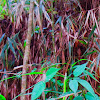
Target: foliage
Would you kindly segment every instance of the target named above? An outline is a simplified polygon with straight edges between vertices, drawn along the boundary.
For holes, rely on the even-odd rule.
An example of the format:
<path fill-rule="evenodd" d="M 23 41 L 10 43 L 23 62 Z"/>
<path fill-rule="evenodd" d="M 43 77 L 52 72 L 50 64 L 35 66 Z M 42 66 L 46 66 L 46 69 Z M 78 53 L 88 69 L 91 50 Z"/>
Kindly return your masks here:
<path fill-rule="evenodd" d="M 0 19 L 3 19 L 4 17 L 4 15 L 8 15 L 7 9 L 4 9 L 4 7 L 6 4 L 6 0 L 0 0 Z"/>
<path fill-rule="evenodd" d="M 0 100 L 6 100 L 4 96 L 0 94 Z"/>
<path fill-rule="evenodd" d="M 58 99 L 63 100 L 81 100 L 85 99 L 92 100 L 99 100 L 100 98 L 99 87 L 100 73 L 100 37 L 99 35 L 100 31 L 99 0 L 95 1 L 84 0 L 33 0 L 34 6 L 32 17 L 32 30 L 30 47 L 29 58 L 26 70 L 27 73 L 23 74 L 22 73 L 24 53 L 27 45 L 27 39 L 26 39 L 28 27 L 29 17 L 29 13 L 30 0 L 0 0 L 0 87 L 1 93 L 0 97 L 13 100 L 18 99 L 24 94 L 29 100 L 41 99 L 56 100 Z M 26 93 L 21 93 L 21 87 L 22 76 L 27 75 L 27 83 Z"/>

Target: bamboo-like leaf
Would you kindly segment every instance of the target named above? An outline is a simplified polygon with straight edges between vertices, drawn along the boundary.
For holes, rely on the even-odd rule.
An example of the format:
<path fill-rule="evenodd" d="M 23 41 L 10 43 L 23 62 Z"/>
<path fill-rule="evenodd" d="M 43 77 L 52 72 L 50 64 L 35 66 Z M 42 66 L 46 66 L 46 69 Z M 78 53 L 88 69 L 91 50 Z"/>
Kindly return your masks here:
<path fill-rule="evenodd" d="M 100 58 L 100 54 L 99 52 L 97 59 L 97 64 L 96 67 L 97 65 L 97 69 L 99 64 Z"/>
<path fill-rule="evenodd" d="M 85 45 L 87 45 L 87 43 L 86 42 L 82 40 L 78 40 L 79 42 Z"/>
<path fill-rule="evenodd" d="M 96 40 L 96 43 L 99 49 L 100 49 L 100 46 Z"/>
<path fill-rule="evenodd" d="M 91 73 L 86 70 L 83 72 L 89 75 L 89 76 L 98 82 L 99 82 Z"/>
<path fill-rule="evenodd" d="M 55 27 L 58 22 L 59 22 L 59 23 L 61 27 L 61 23 L 62 17 L 61 15 L 57 20 L 55 24 Z"/>
<path fill-rule="evenodd" d="M 93 28 L 92 29 L 92 30 L 89 35 L 88 40 L 89 42 L 90 40 L 92 35 L 93 35 L 96 28 L 96 23 Z"/>
<path fill-rule="evenodd" d="M 0 43 L 1 43 L 5 35 L 5 32 L 0 39 Z"/>
<path fill-rule="evenodd" d="M 83 55 L 86 56 L 92 54 L 98 51 L 95 50 L 90 52 L 89 52 Z"/>
<path fill-rule="evenodd" d="M 50 17 L 46 11 L 44 6 L 42 4 L 42 10 L 46 19 L 50 22 L 51 25 L 52 23 L 52 22 L 50 18 Z"/>
<path fill-rule="evenodd" d="M 8 47 L 8 44 L 5 44 L 1 52 L 0 58 L 1 56 L 2 59 L 5 67 L 6 64 L 5 63 L 5 51 Z"/>
<path fill-rule="evenodd" d="M 69 42 L 69 55 L 71 58 L 71 42 Z"/>
<path fill-rule="evenodd" d="M 8 40 L 9 46 L 15 56 L 16 56 L 15 49 L 14 49 L 10 38 L 8 36 Z"/>
<path fill-rule="evenodd" d="M 10 39 L 15 48 L 17 48 L 17 44 L 18 45 L 14 39 Z"/>

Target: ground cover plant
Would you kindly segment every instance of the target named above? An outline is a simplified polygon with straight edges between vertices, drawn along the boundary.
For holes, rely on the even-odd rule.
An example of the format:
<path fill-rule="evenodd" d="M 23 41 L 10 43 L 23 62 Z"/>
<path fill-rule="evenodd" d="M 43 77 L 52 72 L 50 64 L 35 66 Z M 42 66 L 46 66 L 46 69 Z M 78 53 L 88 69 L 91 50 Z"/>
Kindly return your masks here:
<path fill-rule="evenodd" d="M 100 98 L 100 40 L 100 1 L 90 0 L 31 0 L 0 0 L 0 100 L 99 100 Z"/>

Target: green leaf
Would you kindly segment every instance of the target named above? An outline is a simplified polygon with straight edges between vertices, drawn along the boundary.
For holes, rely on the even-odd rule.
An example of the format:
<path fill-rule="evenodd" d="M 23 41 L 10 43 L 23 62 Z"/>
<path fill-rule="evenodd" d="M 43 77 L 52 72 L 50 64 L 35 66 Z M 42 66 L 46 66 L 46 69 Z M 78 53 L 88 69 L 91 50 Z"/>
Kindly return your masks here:
<path fill-rule="evenodd" d="M 82 96 L 78 96 L 73 99 L 74 100 L 83 100 L 83 97 Z"/>
<path fill-rule="evenodd" d="M 10 38 L 8 36 L 8 40 L 9 46 L 15 56 L 16 56 L 15 49 L 14 49 Z"/>
<path fill-rule="evenodd" d="M 80 65 L 73 66 L 77 68 L 73 71 L 73 75 L 76 77 L 82 74 L 84 71 L 86 67 L 87 63 Z"/>
<path fill-rule="evenodd" d="M 86 42 L 82 40 L 78 40 L 79 42 L 85 45 L 88 44 Z"/>
<path fill-rule="evenodd" d="M 78 88 L 78 84 L 77 80 L 70 80 L 69 85 L 70 89 L 75 93 L 76 93 Z"/>
<path fill-rule="evenodd" d="M 5 32 L 0 39 L 0 43 L 1 43 L 5 35 Z"/>
<path fill-rule="evenodd" d="M 93 33 L 94 35 L 94 32 L 96 28 L 96 22 L 94 26 L 92 29 L 92 30 L 89 35 L 88 40 L 89 42 Z"/>
<path fill-rule="evenodd" d="M 4 7 L 0 6 L 0 14 L 2 12 L 3 8 Z"/>
<path fill-rule="evenodd" d="M 45 9 L 45 8 L 42 4 L 42 10 L 46 19 L 51 23 L 52 23 L 52 22 L 49 15 Z"/>
<path fill-rule="evenodd" d="M 36 99 L 41 95 L 44 90 L 46 85 L 44 81 L 41 81 L 36 84 L 35 85 L 32 91 L 31 100 L 35 100 Z"/>
<path fill-rule="evenodd" d="M 95 50 L 94 51 L 86 53 L 86 54 L 83 55 L 86 56 L 94 53 L 98 51 Z"/>
<path fill-rule="evenodd" d="M 53 78 L 54 76 L 60 69 L 56 68 L 52 68 L 48 69 L 46 73 L 46 77 L 45 81 L 47 82 Z"/>
<path fill-rule="evenodd" d="M 26 40 L 24 40 L 24 49 L 26 46 Z"/>
<path fill-rule="evenodd" d="M 11 77 L 6 78 L 2 80 L 0 80 L 0 82 L 10 79 L 15 78 L 18 76 L 13 76 Z"/>
<path fill-rule="evenodd" d="M 5 44 L 2 49 L 1 56 L 3 60 L 4 65 L 5 67 L 5 50 L 9 47 L 7 46 L 9 45 Z"/>
<path fill-rule="evenodd" d="M 95 94 L 95 98 L 90 92 L 86 92 L 88 93 L 86 94 L 85 95 L 86 100 L 100 100 L 98 96 Z"/>
<path fill-rule="evenodd" d="M 61 23 L 62 17 L 60 16 L 56 22 L 55 25 L 55 27 L 58 22 L 59 22 L 59 23 L 61 27 Z"/>
<path fill-rule="evenodd" d="M 0 100 L 6 100 L 6 98 L 2 95 L 0 93 Z"/>
<path fill-rule="evenodd" d="M 97 59 L 97 64 L 96 67 L 97 65 L 97 69 L 99 64 L 100 58 L 100 54 L 99 52 Z"/>
<path fill-rule="evenodd" d="M 17 44 L 18 45 L 14 39 L 10 39 L 15 48 L 17 48 Z"/>
<path fill-rule="evenodd" d="M 91 73 L 86 70 L 83 72 L 89 75 L 89 76 L 98 82 L 99 82 Z"/>
<path fill-rule="evenodd" d="M 69 54 L 70 58 L 72 53 L 70 52 L 72 51 L 71 48 L 71 42 L 69 40 L 69 50 L 68 48 L 69 52 Z"/>
<path fill-rule="evenodd" d="M 91 86 L 86 80 L 78 79 L 77 81 L 84 87 L 94 96 L 95 94 L 93 88 Z"/>
<path fill-rule="evenodd" d="M 96 44 L 100 50 L 100 46 L 96 40 Z"/>

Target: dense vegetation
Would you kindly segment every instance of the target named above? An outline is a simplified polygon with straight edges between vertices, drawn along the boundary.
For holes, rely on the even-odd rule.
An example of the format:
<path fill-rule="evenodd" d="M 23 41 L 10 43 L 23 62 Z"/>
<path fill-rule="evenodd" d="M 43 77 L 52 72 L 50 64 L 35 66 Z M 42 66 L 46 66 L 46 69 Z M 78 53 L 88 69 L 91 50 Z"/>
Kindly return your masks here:
<path fill-rule="evenodd" d="M 100 39 L 100 0 L 0 0 L 0 100 L 99 100 L 100 98 Z"/>

